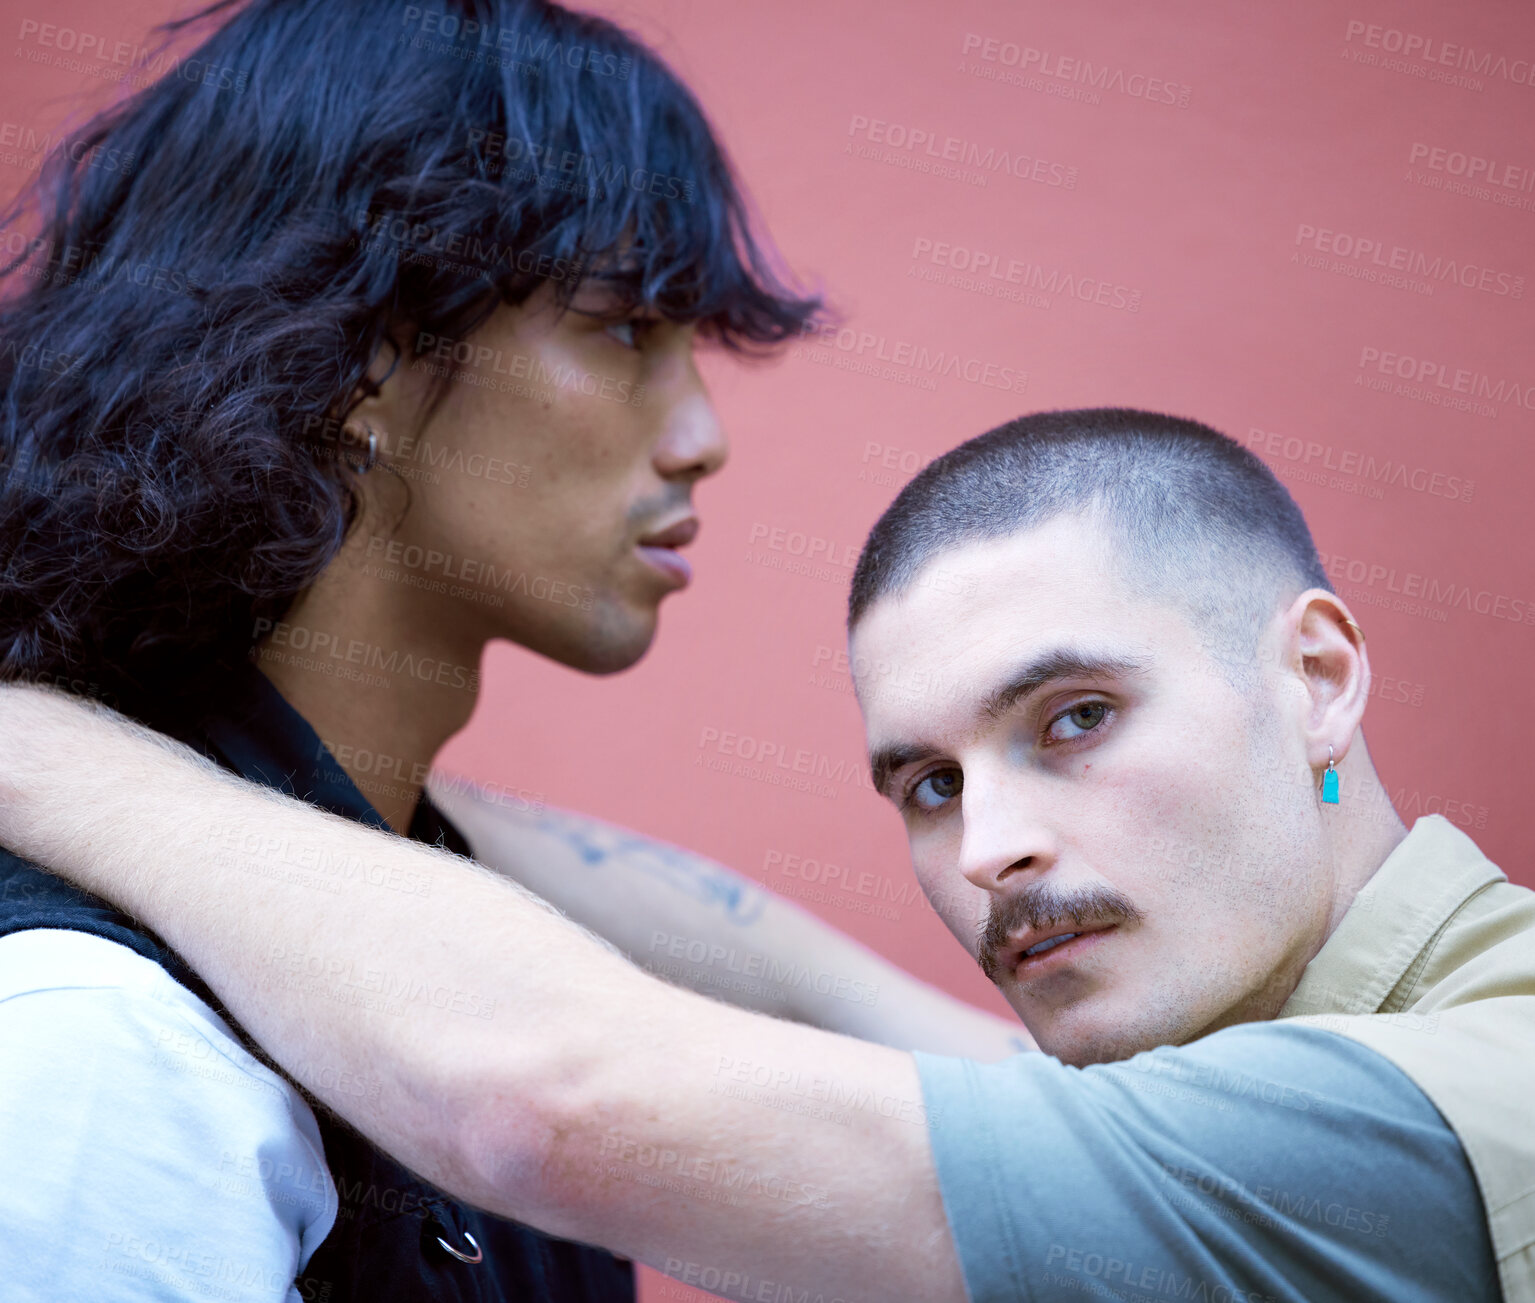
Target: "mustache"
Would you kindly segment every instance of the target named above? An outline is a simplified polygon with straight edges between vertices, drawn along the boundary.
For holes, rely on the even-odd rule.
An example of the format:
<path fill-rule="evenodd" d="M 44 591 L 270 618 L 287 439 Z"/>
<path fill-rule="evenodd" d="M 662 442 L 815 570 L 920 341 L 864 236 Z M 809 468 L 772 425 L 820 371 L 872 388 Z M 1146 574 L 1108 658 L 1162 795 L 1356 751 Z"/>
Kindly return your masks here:
<path fill-rule="evenodd" d="M 691 485 L 671 486 L 659 493 L 634 503 L 628 509 L 628 523 L 636 533 L 643 533 L 656 522 L 670 518 L 684 508 L 691 510 Z"/>
<path fill-rule="evenodd" d="M 996 984 L 1001 973 L 1000 953 L 1009 945 L 1009 933 L 1050 928 L 1069 923 L 1081 930 L 1108 925 L 1140 922 L 1143 916 L 1130 899 L 1114 888 L 1097 884 L 1065 891 L 1050 881 L 1040 880 L 1017 893 L 1001 899 L 992 896 L 986 922 L 980 932 L 977 947 L 978 962 L 987 979 Z"/>

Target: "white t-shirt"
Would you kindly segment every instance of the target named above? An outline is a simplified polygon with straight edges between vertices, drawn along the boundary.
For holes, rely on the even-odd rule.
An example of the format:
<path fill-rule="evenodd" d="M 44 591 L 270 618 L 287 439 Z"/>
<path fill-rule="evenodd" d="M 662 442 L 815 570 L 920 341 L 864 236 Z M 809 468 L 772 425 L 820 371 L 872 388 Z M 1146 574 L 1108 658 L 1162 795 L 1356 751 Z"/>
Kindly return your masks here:
<path fill-rule="evenodd" d="M 0 937 L 0 1289 L 8 1303 L 143 1303 L 147 1300 L 243 1303 L 300 1303 L 295 1281 L 336 1220 L 337 1198 L 312 1110 L 293 1087 L 249 1054 L 213 1010 L 150 960 L 115 942 L 76 930 L 33 929 Z"/>

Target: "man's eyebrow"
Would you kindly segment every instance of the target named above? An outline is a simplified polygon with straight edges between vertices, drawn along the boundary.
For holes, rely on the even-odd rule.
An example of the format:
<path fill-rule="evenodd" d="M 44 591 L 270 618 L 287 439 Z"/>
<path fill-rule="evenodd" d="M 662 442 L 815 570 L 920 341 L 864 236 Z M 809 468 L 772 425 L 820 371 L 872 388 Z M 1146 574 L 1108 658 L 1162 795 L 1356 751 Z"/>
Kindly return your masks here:
<path fill-rule="evenodd" d="M 1045 685 L 1059 680 L 1073 678 L 1123 678 L 1143 673 L 1151 667 L 1149 658 L 1092 652 L 1070 647 L 1057 647 L 1044 652 L 1017 669 L 984 699 L 980 712 L 987 718 L 996 719 L 1009 712 L 1021 701 Z"/>
<path fill-rule="evenodd" d="M 933 748 L 924 744 L 894 744 L 877 748 L 870 756 L 872 786 L 879 795 L 889 798 L 888 785 L 892 774 L 907 765 L 933 752 Z"/>
<path fill-rule="evenodd" d="M 1073 647 L 1057 647 L 1040 654 L 1013 671 L 1004 682 L 984 698 L 980 710 L 982 717 L 997 719 L 1012 709 L 1022 700 L 1045 685 L 1064 679 L 1081 678 L 1122 678 L 1144 673 L 1151 665 L 1149 658 L 1128 655 L 1096 653 Z M 923 743 L 894 743 L 876 748 L 870 756 L 872 784 L 878 794 L 889 797 L 887 789 L 892 775 L 903 767 L 937 751 L 932 745 Z"/>

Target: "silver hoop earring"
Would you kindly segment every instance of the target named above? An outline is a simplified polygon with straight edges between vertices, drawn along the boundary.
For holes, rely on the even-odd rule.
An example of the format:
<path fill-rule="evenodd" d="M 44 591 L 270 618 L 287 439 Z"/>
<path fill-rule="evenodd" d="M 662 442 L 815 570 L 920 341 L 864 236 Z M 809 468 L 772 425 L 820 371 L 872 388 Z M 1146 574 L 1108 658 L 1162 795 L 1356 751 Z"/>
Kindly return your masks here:
<path fill-rule="evenodd" d="M 344 458 L 350 468 L 359 474 L 367 474 L 377 463 L 377 456 L 378 440 L 376 431 L 370 426 L 364 426 L 367 431 L 367 450 L 363 461 L 359 464 L 348 458 Z"/>

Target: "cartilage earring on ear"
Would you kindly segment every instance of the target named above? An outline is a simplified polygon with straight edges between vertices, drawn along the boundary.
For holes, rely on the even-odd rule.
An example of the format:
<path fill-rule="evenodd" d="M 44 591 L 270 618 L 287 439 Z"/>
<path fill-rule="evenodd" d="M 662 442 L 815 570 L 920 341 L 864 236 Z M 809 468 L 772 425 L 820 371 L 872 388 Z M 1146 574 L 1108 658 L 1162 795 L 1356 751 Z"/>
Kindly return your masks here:
<path fill-rule="evenodd" d="M 1323 776 L 1322 793 L 1322 802 L 1335 804 L 1339 803 L 1339 783 L 1333 757 L 1333 747 L 1329 743 L 1329 758 L 1327 768 Z"/>

